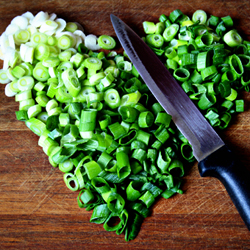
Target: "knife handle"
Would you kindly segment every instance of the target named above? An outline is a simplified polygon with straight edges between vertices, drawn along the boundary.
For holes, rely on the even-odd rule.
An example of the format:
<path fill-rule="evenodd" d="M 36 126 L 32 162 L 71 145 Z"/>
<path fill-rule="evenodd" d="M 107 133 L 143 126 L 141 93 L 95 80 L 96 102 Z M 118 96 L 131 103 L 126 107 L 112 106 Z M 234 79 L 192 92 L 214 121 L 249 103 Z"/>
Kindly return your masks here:
<path fill-rule="evenodd" d="M 201 161 L 199 162 L 198 166 L 201 177 L 208 177 L 206 176 L 214 177 L 220 180 L 225 187 L 233 202 L 246 225 L 250 231 L 250 172 L 236 159 L 234 155 L 231 151 L 227 146 L 224 146 L 219 149 Z"/>

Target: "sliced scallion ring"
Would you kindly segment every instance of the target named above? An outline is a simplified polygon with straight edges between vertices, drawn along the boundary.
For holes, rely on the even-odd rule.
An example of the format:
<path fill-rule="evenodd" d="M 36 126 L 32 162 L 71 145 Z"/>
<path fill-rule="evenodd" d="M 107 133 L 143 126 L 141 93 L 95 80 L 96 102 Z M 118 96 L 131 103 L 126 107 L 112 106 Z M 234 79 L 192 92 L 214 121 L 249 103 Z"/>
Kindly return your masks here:
<path fill-rule="evenodd" d="M 63 35 L 57 39 L 57 45 L 60 49 L 64 50 L 68 49 L 72 47 L 73 42 L 71 37 L 67 35 Z"/>
<path fill-rule="evenodd" d="M 10 82 L 10 80 L 7 75 L 7 70 L 1 69 L 0 72 L 0 82 L 1 84 L 5 84 Z"/>
<path fill-rule="evenodd" d="M 115 39 L 113 37 L 106 35 L 102 35 L 98 38 L 98 42 L 97 40 L 99 46 L 103 49 L 110 50 L 115 48 L 116 44 Z"/>
<path fill-rule="evenodd" d="M 76 74 L 75 70 L 70 68 L 69 68 L 62 73 L 62 77 L 64 84 L 68 91 L 72 96 L 72 97 L 76 97 L 79 93 L 81 89 L 81 86 Z"/>
<path fill-rule="evenodd" d="M 228 31 L 224 36 L 223 39 L 226 44 L 231 47 L 235 47 L 241 44 L 242 42 L 242 38 L 238 33 L 236 30 L 232 30 Z"/>
<path fill-rule="evenodd" d="M 111 89 L 107 90 L 104 94 L 104 99 L 106 103 L 110 108 L 114 109 L 118 107 L 119 107 L 120 103 L 120 96 L 117 90 L 115 89 Z"/>
<path fill-rule="evenodd" d="M 18 80 L 17 85 L 20 91 L 31 90 L 33 87 L 35 82 L 33 77 L 29 76 L 26 76 L 22 77 Z"/>
<path fill-rule="evenodd" d="M 27 42 L 30 38 L 30 33 L 26 30 L 18 30 L 14 35 L 14 39 L 16 44 L 19 45 Z"/>
<path fill-rule="evenodd" d="M 175 36 L 177 33 L 179 29 L 179 25 L 177 24 L 173 24 L 171 25 L 165 29 L 162 36 L 163 36 L 164 40 L 168 42 L 172 40 Z"/>
<path fill-rule="evenodd" d="M 201 24 L 205 24 L 207 21 L 207 15 L 205 11 L 201 10 L 197 10 L 193 13 L 192 20 L 194 22 L 200 21 L 198 22 Z"/>
<path fill-rule="evenodd" d="M 86 58 L 84 61 L 85 68 L 86 66 L 89 69 L 96 70 L 100 70 L 102 66 L 102 61 L 98 58 L 88 57 L 90 58 Z"/>

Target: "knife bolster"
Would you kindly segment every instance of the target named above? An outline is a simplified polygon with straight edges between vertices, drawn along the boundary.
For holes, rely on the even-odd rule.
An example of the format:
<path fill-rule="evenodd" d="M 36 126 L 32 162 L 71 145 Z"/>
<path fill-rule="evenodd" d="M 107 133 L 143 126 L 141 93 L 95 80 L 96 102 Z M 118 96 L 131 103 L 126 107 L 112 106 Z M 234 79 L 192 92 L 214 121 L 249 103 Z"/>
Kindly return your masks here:
<path fill-rule="evenodd" d="M 236 160 L 233 153 L 232 152 L 226 145 L 224 145 L 201 161 L 199 162 L 198 167 L 201 177 L 211 177 L 220 178 L 224 171 L 227 172 L 232 170 L 230 169 L 236 166 L 235 162 Z"/>

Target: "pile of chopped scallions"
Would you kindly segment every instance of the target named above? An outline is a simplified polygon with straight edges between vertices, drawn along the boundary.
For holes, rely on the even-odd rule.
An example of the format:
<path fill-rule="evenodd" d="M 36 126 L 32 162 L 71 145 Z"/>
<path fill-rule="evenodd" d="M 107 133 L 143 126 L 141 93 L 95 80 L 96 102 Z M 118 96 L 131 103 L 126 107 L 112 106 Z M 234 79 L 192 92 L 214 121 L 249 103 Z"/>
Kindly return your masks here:
<path fill-rule="evenodd" d="M 108 231 L 115 231 L 118 235 L 125 232 L 125 240 L 129 241 L 135 238 L 139 232 L 143 219 L 149 216 L 151 207 L 159 197 L 169 198 L 176 193 L 183 193 L 180 188 L 181 178 L 184 174 L 184 164 L 194 160 L 191 146 L 171 121 L 171 116 L 166 113 L 152 95 L 134 67 L 125 54 L 118 54 L 113 50 L 116 44 L 115 40 L 107 35 L 96 36 L 92 34 L 86 36 L 79 24 L 58 18 L 56 14 L 50 14 L 42 11 L 34 15 L 28 12 L 14 18 L 1 36 L 0 41 L 3 68 L 0 72 L 0 82 L 6 84 L 5 92 L 8 97 L 14 96 L 19 105 L 19 109 L 16 113 L 17 120 L 24 121 L 30 130 L 39 136 L 38 143 L 47 155 L 52 166 L 57 167 L 64 173 L 63 178 L 66 185 L 71 191 L 80 191 L 77 199 L 79 206 L 93 211 L 90 221 L 94 223 L 103 224 L 104 229 Z"/>
<path fill-rule="evenodd" d="M 16 113 L 17 120 L 24 121 L 29 129 L 39 136 L 38 144 L 48 156 L 50 164 L 62 171 L 65 184 L 70 190 L 79 192 L 77 199 L 79 207 L 93 211 L 90 221 L 102 225 L 106 231 L 115 231 L 118 235 L 124 233 L 126 241 L 134 239 L 139 232 L 143 219 L 149 216 L 152 205 L 161 197 L 168 198 L 177 193 L 182 193 L 180 187 L 185 165 L 194 160 L 191 146 L 171 121 L 171 116 L 166 113 L 150 92 L 135 68 L 125 54 L 118 54 L 113 50 L 117 44 L 112 37 L 105 35 L 98 37 L 92 34 L 85 35 L 82 27 L 78 23 L 67 22 L 56 15 L 41 11 L 34 16 L 30 11 L 14 18 L 0 38 L 1 59 L 3 60 L 3 68 L 0 72 L 0 83 L 5 84 L 5 94 L 19 103 L 19 109 Z M 243 85 L 246 89 L 250 80 L 247 73 L 249 65 L 249 44 L 241 38 L 235 30 L 231 31 L 232 24 L 229 17 L 224 18 L 212 17 L 207 20 L 204 12 L 194 13 L 192 21 L 177 9 L 168 16 L 162 15 L 159 23 L 144 22 L 143 26 L 147 35 L 144 39 L 156 53 L 165 61 L 167 66 L 189 95 L 198 105 L 200 109 L 207 110 L 206 116 L 212 125 L 224 128 L 229 122 L 232 112 L 243 112 L 243 101 L 237 99 L 237 90 Z M 212 32 L 211 26 L 216 28 L 216 33 Z"/>
<path fill-rule="evenodd" d="M 191 18 L 184 14 L 178 8 L 167 16 L 163 14 L 159 17 L 159 22 L 143 21 L 143 27 L 146 34 L 145 41 L 159 57 L 180 84 L 184 90 L 202 112 L 212 126 L 221 129 L 225 129 L 230 123 L 232 114 L 238 112 L 244 112 L 244 100 L 239 97 L 239 90 L 243 89 L 249 92 L 250 76 L 250 42 L 243 39 L 234 27 L 232 18 L 229 16 L 222 17 L 212 16 L 208 17 L 206 12 L 202 10 L 198 10 L 194 12 Z"/>

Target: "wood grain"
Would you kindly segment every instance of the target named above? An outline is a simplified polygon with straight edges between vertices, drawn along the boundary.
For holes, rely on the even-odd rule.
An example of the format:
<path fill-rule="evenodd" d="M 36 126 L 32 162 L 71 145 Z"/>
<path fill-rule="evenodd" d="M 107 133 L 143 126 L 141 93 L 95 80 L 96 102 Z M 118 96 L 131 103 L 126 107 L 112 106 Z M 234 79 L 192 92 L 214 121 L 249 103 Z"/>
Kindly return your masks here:
<path fill-rule="evenodd" d="M 7 98 L 4 94 L 4 86 L 0 85 L 0 249 L 149 249 L 250 249 L 250 234 L 238 214 L 225 189 L 218 180 L 211 178 L 200 178 L 196 163 L 188 170 L 184 179 L 184 194 L 175 196 L 168 200 L 161 199 L 153 206 L 151 216 L 145 220 L 138 236 L 134 241 L 124 242 L 124 235 L 117 236 L 114 232 L 107 232 L 99 225 L 88 223 L 92 213 L 79 208 L 76 201 L 77 194 L 68 190 L 63 182 L 62 173 L 57 169 L 51 167 L 46 156 L 37 144 L 38 137 L 30 132 L 23 123 L 16 120 L 14 112 L 18 107 L 13 98 Z M 224 16 L 229 15 L 233 18 L 238 29 L 246 39 L 250 40 L 250 4 L 248 0 L 238 1 L 227 0 L 222 1 L 214 0 L 203 1 L 197 0 L 174 1 L 148 0 L 110 0 L 66 1 L 60 0 L 6 1 L 0 0 L 0 33 L 2 33 L 13 18 L 27 11 L 31 11 L 35 14 L 41 10 L 56 14 L 68 21 L 76 21 L 84 26 L 86 34 L 92 33 L 97 35 L 106 34 L 115 35 L 109 19 L 111 13 L 117 15 L 134 28 L 138 33 L 142 35 L 142 21 L 146 20 L 157 21 L 160 14 L 164 13 L 167 15 L 177 7 L 190 16 L 196 9 L 202 9 L 213 15 Z M 220 133 L 223 138 L 232 148 L 245 166 L 249 168 L 250 156 L 250 109 L 250 93 L 243 93 L 246 104 L 246 111 L 235 118 L 232 124 L 227 130 Z"/>

